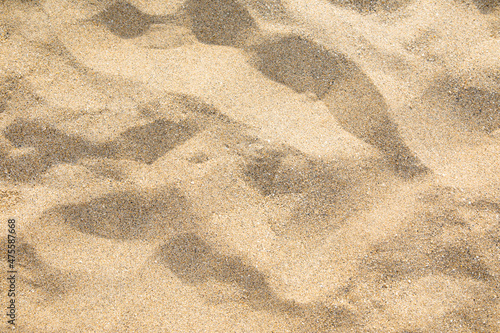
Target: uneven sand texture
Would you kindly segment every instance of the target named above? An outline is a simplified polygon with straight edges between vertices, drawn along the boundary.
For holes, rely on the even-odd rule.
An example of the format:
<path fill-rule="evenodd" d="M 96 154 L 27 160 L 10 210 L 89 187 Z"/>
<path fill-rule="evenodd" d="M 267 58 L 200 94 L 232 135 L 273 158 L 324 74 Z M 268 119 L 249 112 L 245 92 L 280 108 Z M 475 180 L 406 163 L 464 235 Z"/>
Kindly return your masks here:
<path fill-rule="evenodd" d="M 495 0 L 102 0 L 4 0 L 0 2 L 0 197 L 1 301 L 3 310 L 15 300 L 15 322 L 2 310 L 0 332 L 304 332 L 416 333 L 421 332 L 500 332 L 500 3 Z"/>

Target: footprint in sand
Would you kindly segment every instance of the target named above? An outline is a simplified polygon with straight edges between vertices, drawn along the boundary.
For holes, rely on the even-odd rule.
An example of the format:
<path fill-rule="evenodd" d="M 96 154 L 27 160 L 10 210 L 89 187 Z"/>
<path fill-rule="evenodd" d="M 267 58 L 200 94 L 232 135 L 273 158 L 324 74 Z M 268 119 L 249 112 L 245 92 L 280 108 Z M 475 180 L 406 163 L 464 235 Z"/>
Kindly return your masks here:
<path fill-rule="evenodd" d="M 404 178 L 409 178 L 429 171 L 410 150 L 399 133 L 396 125 L 391 119 L 384 99 L 368 76 L 364 74 L 358 66 L 341 54 L 334 52 L 298 35 L 271 35 L 261 30 L 248 11 L 235 0 L 211 1 L 188 1 L 187 12 L 191 17 L 194 34 L 203 43 L 240 47 L 247 51 L 252 57 L 251 63 L 268 78 L 285 85 L 302 94 L 307 93 L 312 94 L 324 102 L 343 128 L 368 143 L 378 148 L 393 165 L 397 173 Z"/>

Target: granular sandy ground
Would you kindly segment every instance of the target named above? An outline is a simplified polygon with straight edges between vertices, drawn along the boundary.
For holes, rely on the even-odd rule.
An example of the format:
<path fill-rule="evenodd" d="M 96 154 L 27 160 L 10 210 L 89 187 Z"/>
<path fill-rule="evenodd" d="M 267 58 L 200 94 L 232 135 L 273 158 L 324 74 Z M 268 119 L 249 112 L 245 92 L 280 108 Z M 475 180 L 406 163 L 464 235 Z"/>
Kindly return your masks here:
<path fill-rule="evenodd" d="M 16 219 L 16 326 L 9 325 L 2 314 L 1 331 L 27 332 L 500 332 L 500 6 L 496 0 L 237 0 L 140 1 L 6 0 L 0 2 L 0 189 L 2 309 L 8 304 L 7 220 Z"/>

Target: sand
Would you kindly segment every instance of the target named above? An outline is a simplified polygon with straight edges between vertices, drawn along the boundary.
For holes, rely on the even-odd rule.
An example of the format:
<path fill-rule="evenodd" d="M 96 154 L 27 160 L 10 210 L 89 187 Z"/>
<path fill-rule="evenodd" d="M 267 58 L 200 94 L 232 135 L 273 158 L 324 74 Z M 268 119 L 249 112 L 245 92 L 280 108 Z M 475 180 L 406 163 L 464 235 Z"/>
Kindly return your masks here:
<path fill-rule="evenodd" d="M 395 332 L 500 332 L 500 7 L 495 0 L 233 0 L 141 1 L 5 0 L 0 3 L 0 227 L 2 332 Z"/>

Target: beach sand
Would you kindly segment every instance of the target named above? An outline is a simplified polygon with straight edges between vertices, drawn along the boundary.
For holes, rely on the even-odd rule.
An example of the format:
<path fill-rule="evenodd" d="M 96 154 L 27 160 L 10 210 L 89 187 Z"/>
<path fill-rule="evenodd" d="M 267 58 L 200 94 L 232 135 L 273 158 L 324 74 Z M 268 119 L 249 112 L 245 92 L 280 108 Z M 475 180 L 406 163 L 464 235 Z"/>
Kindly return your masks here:
<path fill-rule="evenodd" d="M 495 0 L 282 0 L 95 1 L 51 0 L 5 0 L 0 3 L 0 221 L 2 332 L 380 332 L 500 332 L 500 6 Z"/>

